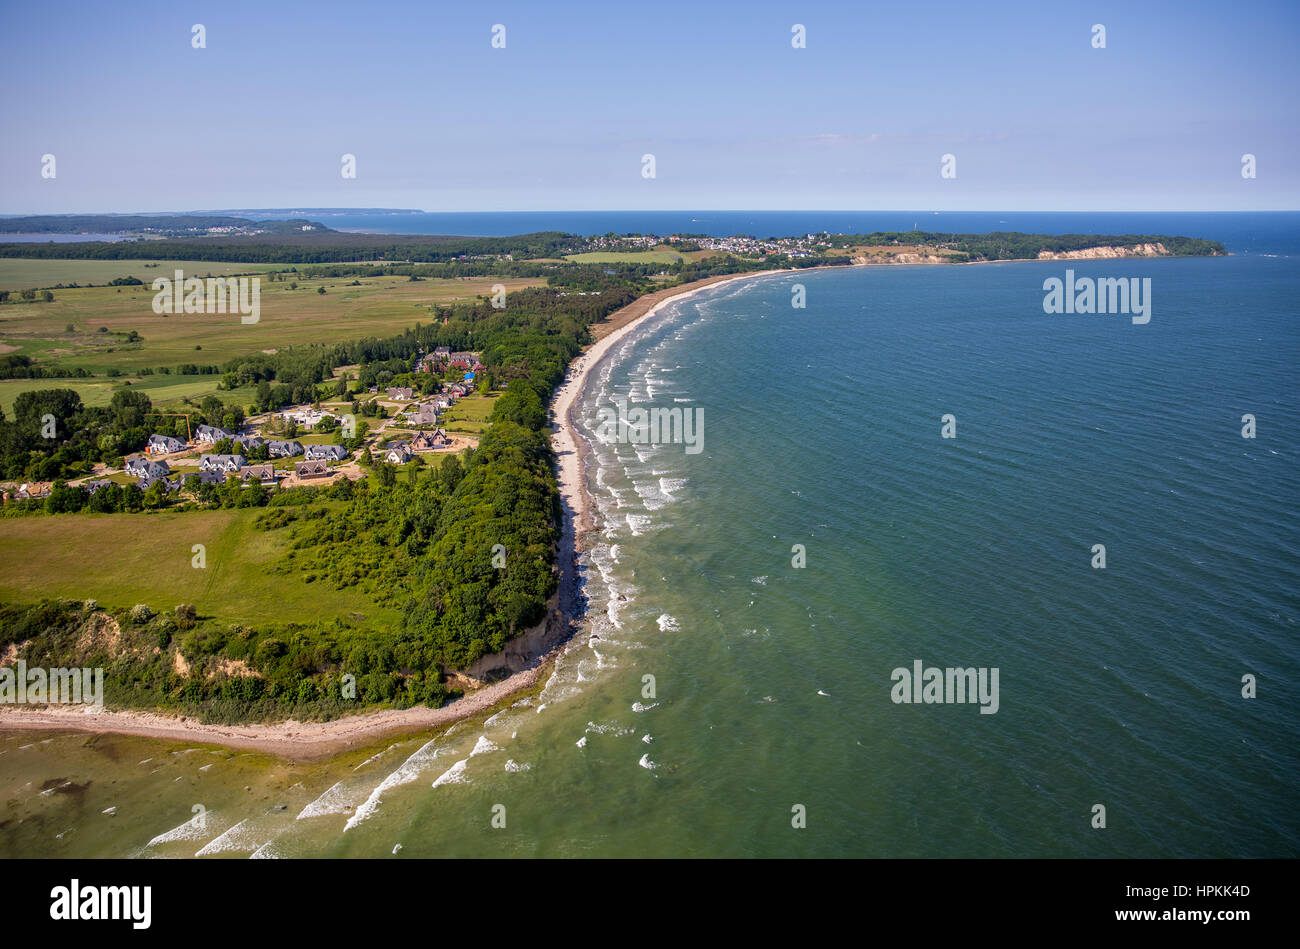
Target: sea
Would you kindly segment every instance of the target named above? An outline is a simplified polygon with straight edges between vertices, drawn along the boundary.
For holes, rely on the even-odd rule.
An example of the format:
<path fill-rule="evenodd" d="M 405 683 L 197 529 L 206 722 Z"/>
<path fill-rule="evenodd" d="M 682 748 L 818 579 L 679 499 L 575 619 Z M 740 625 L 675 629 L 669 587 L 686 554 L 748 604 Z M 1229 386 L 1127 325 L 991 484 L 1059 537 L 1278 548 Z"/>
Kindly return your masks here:
<path fill-rule="evenodd" d="M 588 474 L 599 522 L 580 559 L 588 614 L 539 690 L 490 715 L 309 764 L 205 746 L 107 735 L 0 733 L 0 855 L 155 857 L 1300 857 L 1300 684 L 1300 442 L 1300 214 L 990 214 L 918 215 L 922 230 L 1180 234 L 1223 240 L 1230 256 L 829 269 L 737 279 L 662 308 L 617 344 L 575 410 L 594 452 Z M 702 212 L 573 214 L 456 217 L 468 224 L 419 227 L 439 233 L 639 230 L 769 234 L 904 229 L 912 212 Z M 1149 323 L 1121 314 L 1045 313 L 1045 281 L 1149 278 Z M 612 407 L 692 421 L 692 443 L 606 425 Z M 947 690 L 948 670 L 967 670 L 984 691 Z"/>

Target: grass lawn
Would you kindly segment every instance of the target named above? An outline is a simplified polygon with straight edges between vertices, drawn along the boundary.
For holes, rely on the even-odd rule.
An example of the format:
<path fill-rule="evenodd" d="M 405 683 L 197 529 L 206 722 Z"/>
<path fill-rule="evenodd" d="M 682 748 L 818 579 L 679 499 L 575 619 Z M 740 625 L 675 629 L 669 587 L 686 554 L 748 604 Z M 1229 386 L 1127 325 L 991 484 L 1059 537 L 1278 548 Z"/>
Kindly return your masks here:
<path fill-rule="evenodd" d="M 327 583 L 308 583 L 297 576 L 274 573 L 269 569 L 282 556 L 289 532 L 253 530 L 252 522 L 261 509 L 143 514 L 84 514 L 0 518 L 0 600 L 27 604 L 42 597 L 95 598 L 103 605 L 128 607 L 145 602 L 157 611 L 169 611 L 180 603 L 194 603 L 201 618 L 254 625 L 272 620 L 317 620 L 358 613 L 375 623 L 396 622 L 396 613 L 381 609 L 360 593 L 332 590 Z M 204 544 L 207 566 L 201 570 L 191 565 L 193 544 Z"/>
<path fill-rule="evenodd" d="M 486 395 L 473 394 L 462 399 L 440 417 L 439 426 L 450 432 L 480 435 L 488 428 L 487 417 L 491 412 L 499 393 L 494 392 Z"/>

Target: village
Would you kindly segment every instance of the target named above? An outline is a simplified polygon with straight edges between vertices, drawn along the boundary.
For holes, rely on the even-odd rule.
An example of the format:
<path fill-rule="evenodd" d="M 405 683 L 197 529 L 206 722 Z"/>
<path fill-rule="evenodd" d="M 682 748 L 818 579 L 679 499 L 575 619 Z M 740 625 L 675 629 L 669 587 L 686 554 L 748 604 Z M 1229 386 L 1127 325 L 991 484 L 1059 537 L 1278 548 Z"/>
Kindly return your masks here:
<path fill-rule="evenodd" d="M 478 443 L 472 434 L 448 432 L 443 426 L 444 416 L 464 399 L 474 395 L 477 375 L 485 370 L 476 352 L 452 352 L 447 346 L 414 358 L 413 372 L 459 375 L 463 381 L 443 383 L 437 393 L 423 394 L 412 386 L 369 386 L 367 400 L 380 410 L 362 426 L 345 401 L 319 401 L 248 416 L 237 431 L 198 423 L 185 439 L 157 432 L 150 434 L 143 451 L 126 456 L 121 469 L 99 464 L 92 475 L 67 482 L 91 495 L 111 485 L 133 485 L 145 492 L 155 489 L 165 494 L 195 493 L 203 485 L 224 485 L 232 478 L 247 488 L 256 484 L 267 490 L 330 483 L 345 478 L 356 481 L 367 476 L 362 457 L 369 452 L 370 462 L 401 466 L 439 454 L 455 454 Z M 5 487 L 4 501 L 40 499 L 49 495 L 53 484 L 28 482 Z"/>

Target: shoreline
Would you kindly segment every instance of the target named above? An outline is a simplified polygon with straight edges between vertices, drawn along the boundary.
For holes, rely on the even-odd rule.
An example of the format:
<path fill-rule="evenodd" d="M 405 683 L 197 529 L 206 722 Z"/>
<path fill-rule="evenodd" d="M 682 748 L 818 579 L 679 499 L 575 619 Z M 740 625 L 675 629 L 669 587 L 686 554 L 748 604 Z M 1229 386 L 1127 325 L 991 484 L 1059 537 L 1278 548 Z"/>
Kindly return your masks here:
<path fill-rule="evenodd" d="M 577 563 L 585 536 L 595 529 L 594 506 L 585 478 L 592 449 L 575 425 L 572 412 L 592 373 L 619 342 L 670 302 L 688 298 L 712 287 L 737 280 L 818 270 L 843 270 L 887 266 L 962 266 L 949 262 L 865 263 L 763 270 L 721 275 L 646 293 L 591 329 L 596 339 L 572 361 L 549 406 L 552 445 L 556 458 L 556 474 L 563 514 L 558 560 L 560 571 L 557 610 L 571 629 L 562 641 L 504 680 L 484 687 L 436 710 L 421 706 L 401 710 L 383 709 L 324 722 L 285 721 L 272 724 L 218 725 L 146 711 L 106 709 L 89 715 L 83 708 L 51 707 L 30 710 L 0 705 L 0 731 L 110 733 L 150 739 L 210 745 L 262 753 L 293 761 L 317 760 L 359 749 L 398 735 L 409 736 L 465 720 L 536 684 L 543 670 L 566 648 L 586 610 Z M 970 261 L 967 265 L 1027 262 L 1060 263 L 1061 259 Z"/>
<path fill-rule="evenodd" d="M 47 706 L 43 708 L 0 707 L 0 731 L 110 734 L 181 743 L 207 745 L 265 754 L 292 761 L 320 760 L 367 747 L 398 735 L 410 736 L 470 718 L 535 685 L 572 636 L 530 662 L 526 668 L 440 708 L 381 709 L 324 722 L 285 721 L 272 724 L 209 725 L 190 718 L 136 710 L 103 710 L 91 713 L 83 707 Z M 768 270 L 719 276 L 646 294 L 619 310 L 592 331 L 605 331 L 571 363 L 565 378 L 552 399 L 552 441 L 557 457 L 557 479 L 564 513 L 560 549 L 559 611 L 576 624 L 584 610 L 576 563 L 582 539 L 594 526 L 584 480 L 586 453 L 590 451 L 572 423 L 572 407 L 584 389 L 591 372 L 620 339 L 669 302 L 731 280 L 791 271 Z"/>

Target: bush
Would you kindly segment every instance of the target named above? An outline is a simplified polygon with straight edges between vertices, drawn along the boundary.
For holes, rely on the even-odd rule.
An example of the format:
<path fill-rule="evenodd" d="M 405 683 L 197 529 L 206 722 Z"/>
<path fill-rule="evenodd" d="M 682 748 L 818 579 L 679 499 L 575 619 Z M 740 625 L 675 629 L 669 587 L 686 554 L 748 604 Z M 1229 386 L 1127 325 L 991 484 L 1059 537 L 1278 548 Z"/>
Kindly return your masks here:
<path fill-rule="evenodd" d="M 148 622 L 155 614 L 147 604 L 137 604 L 131 608 L 129 615 L 131 621 L 136 624 L 142 624 Z"/>

